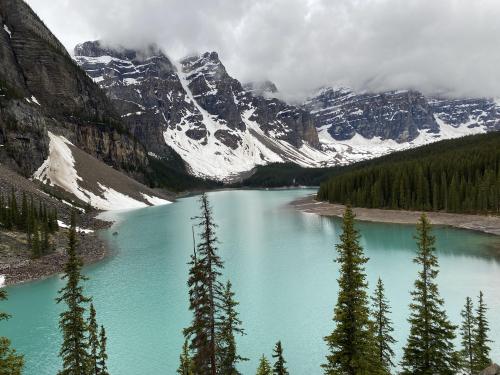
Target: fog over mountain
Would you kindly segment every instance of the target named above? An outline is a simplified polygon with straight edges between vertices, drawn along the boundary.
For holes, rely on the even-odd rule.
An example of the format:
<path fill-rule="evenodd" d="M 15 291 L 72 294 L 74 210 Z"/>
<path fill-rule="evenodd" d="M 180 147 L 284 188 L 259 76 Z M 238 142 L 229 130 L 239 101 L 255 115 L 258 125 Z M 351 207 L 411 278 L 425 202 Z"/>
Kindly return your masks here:
<path fill-rule="evenodd" d="M 493 0 L 462 1 L 458 0 L 240 0 L 145 0 L 141 1 L 119 0 L 92 0 L 80 1 L 58 0 L 28 0 L 28 2 L 71 52 L 76 43 L 88 40 L 99 39 L 136 48 L 154 42 L 161 46 L 175 60 L 191 52 L 213 50 L 218 52 L 231 75 L 243 81 L 269 79 L 275 82 L 281 92 L 292 98 L 300 98 L 319 86 L 340 82 L 357 90 L 373 91 L 404 88 L 414 88 L 429 94 L 500 97 L 500 50 L 497 45 L 500 38 L 500 2 Z"/>

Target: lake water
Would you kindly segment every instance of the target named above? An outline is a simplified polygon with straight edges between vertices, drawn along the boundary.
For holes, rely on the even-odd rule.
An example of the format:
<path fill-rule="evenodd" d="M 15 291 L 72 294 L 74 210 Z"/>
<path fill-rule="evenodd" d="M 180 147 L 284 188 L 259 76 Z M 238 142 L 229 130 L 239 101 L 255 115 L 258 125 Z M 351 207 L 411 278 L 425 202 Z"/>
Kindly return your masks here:
<path fill-rule="evenodd" d="M 279 191 L 223 191 L 209 194 L 219 228 L 220 253 L 225 262 L 224 276 L 231 279 L 240 304 L 239 309 L 247 335 L 238 339 L 240 353 L 251 359 L 240 366 L 243 375 L 255 374 L 258 358 L 264 353 L 269 357 L 275 342 L 281 339 L 290 372 L 297 375 L 322 374 L 320 367 L 327 350 L 323 337 L 331 332 L 333 323 L 331 319 L 337 291 L 338 267 L 333 261 L 340 228 L 340 220 L 298 212 L 286 204 L 313 191 L 309 190 L 283 190 Z M 99 322 L 105 325 L 109 339 L 109 369 L 113 375 L 175 374 L 183 339 L 180 331 L 190 322 L 186 282 L 189 256 L 192 251 L 191 218 L 198 214 L 198 197 L 189 197 L 167 206 L 147 208 L 114 215 L 119 221 L 112 229 L 103 233 L 112 246 L 114 254 L 104 262 L 83 268 L 90 280 L 86 284 L 87 294 L 93 296 Z M 452 321 L 459 324 L 459 314 L 466 296 L 475 297 L 482 289 L 490 309 L 491 337 L 500 337 L 500 261 L 492 255 L 500 249 L 499 238 L 474 232 L 441 227 L 435 229 L 440 265 L 439 285 Z M 0 334 L 11 338 L 15 347 L 26 356 L 26 375 L 54 375 L 60 367 L 58 317 L 61 308 L 53 301 L 63 284 L 57 276 L 45 280 L 8 288 L 9 300 L 0 307 L 14 316 L 9 322 L 0 324 Z M 370 260 L 366 268 L 371 288 L 379 276 L 383 278 L 392 307 L 398 359 L 408 332 L 407 322 L 409 295 L 418 268 L 411 262 L 415 251 L 413 226 L 357 222 L 362 235 L 362 244 Z M 500 361 L 500 339 L 493 346 L 493 358 Z M 110 235 L 114 231 L 120 232 L 117 236 Z"/>

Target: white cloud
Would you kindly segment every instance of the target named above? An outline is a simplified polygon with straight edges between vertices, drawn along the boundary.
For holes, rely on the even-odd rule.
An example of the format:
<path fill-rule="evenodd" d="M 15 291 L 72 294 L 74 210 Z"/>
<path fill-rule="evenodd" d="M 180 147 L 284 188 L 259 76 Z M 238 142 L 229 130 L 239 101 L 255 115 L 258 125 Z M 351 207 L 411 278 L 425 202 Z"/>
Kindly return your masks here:
<path fill-rule="evenodd" d="M 97 38 L 134 47 L 155 41 L 175 58 L 194 51 L 216 50 L 232 75 L 242 80 L 269 78 L 275 82 L 280 90 L 290 95 L 300 95 L 307 91 L 328 83 L 341 81 L 358 89 L 376 90 L 398 88 L 416 88 L 428 93 L 442 92 L 454 95 L 491 96 L 500 97 L 500 2 L 496 0 L 309 0 L 165 0 L 88 0 L 84 1 L 58 0 L 28 0 L 38 14 L 70 50 L 78 42 Z"/>

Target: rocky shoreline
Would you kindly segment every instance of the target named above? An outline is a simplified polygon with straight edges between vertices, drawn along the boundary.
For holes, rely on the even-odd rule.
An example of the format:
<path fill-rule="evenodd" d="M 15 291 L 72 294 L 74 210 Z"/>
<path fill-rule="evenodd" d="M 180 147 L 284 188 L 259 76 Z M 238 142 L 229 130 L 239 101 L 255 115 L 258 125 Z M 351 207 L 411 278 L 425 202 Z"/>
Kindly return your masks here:
<path fill-rule="evenodd" d="M 458 214 L 438 212 L 425 212 L 432 223 L 436 225 L 442 225 L 471 230 L 478 231 L 489 234 L 500 236 L 500 216 L 474 215 Z M 415 224 L 422 213 L 421 211 L 408 211 L 379 209 L 359 208 L 353 208 L 357 220 L 379 222 L 405 224 Z M 317 214 L 323 216 L 334 216 L 341 217 L 345 209 L 345 205 L 330 203 L 316 200 L 314 194 L 306 197 L 298 199 L 291 203 L 295 208 L 303 212 Z"/>

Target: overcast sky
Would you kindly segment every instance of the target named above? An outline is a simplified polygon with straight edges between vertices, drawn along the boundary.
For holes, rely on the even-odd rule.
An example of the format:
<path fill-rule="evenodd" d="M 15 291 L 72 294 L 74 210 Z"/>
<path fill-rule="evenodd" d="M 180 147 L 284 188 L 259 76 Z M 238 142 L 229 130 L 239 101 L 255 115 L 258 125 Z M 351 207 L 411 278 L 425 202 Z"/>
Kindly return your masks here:
<path fill-rule="evenodd" d="M 171 58 L 179 58 L 188 53 L 210 50 L 217 51 L 230 74 L 243 81 L 269 79 L 275 82 L 280 90 L 289 96 L 301 95 L 322 85 L 341 83 L 359 90 L 377 90 L 407 88 L 416 88 L 428 93 L 445 93 L 457 96 L 500 96 L 500 0 L 139 0 L 26 0 L 70 51 L 78 42 L 99 39 L 137 48 L 153 41 L 162 46 Z"/>

